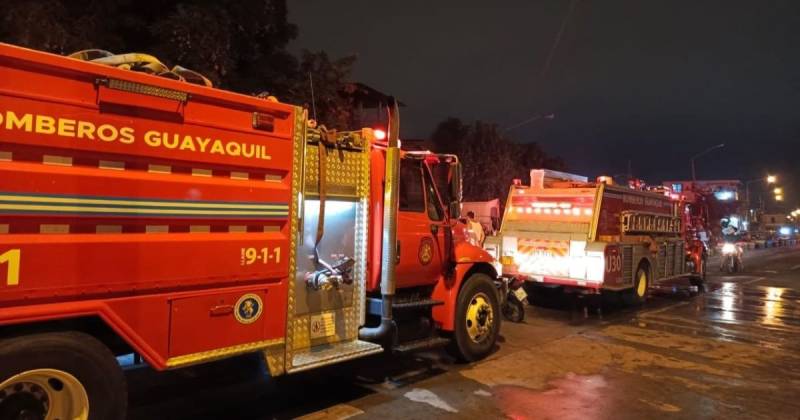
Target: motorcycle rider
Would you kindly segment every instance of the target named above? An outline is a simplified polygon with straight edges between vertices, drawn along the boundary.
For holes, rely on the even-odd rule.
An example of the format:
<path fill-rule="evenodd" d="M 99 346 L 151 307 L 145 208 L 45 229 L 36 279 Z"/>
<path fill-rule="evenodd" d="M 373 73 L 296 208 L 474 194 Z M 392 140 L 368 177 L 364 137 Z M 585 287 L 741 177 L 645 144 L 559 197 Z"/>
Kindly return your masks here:
<path fill-rule="evenodd" d="M 738 245 L 739 233 L 737 228 L 731 224 L 727 218 L 721 221 L 723 244 L 732 244 L 735 248 L 736 252 L 735 255 L 737 266 L 741 268 L 743 265 L 742 261 L 743 249 L 742 247 Z M 721 264 L 724 264 L 724 259 L 723 257 Z"/>

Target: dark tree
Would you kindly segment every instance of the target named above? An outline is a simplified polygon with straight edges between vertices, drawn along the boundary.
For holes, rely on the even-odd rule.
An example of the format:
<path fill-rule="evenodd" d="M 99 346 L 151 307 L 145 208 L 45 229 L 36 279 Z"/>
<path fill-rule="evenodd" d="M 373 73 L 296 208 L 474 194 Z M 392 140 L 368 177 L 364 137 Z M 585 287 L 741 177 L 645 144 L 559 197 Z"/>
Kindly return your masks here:
<path fill-rule="evenodd" d="M 21 0 L 3 3 L 3 15 L 0 19 L 0 41 L 60 54 L 66 54 L 87 48 L 117 49 L 123 47 L 123 41 L 117 32 L 118 22 L 111 18 L 118 12 L 118 2 L 98 0 L 80 0 L 72 1 L 50 0 Z"/>
<path fill-rule="evenodd" d="M 537 143 L 517 143 L 504 136 L 495 124 L 477 121 L 471 126 L 463 123 L 460 119 L 451 117 L 438 124 L 430 139 L 436 152 L 457 154 L 464 165 L 464 198 L 468 201 L 484 201 L 498 198 L 504 202 L 513 179 L 518 178 L 527 183 L 530 169 L 541 168 L 563 170 L 565 166 L 560 158 L 555 158 L 546 154 Z"/>
<path fill-rule="evenodd" d="M 83 49 L 98 48 L 117 53 L 138 52 L 153 54 L 170 67 L 177 64 L 203 74 L 217 86 L 247 94 L 267 92 L 285 102 L 300 104 L 311 103 L 308 76 L 310 71 L 315 82 L 317 113 L 321 122 L 337 128 L 350 128 L 354 122 L 345 90 L 355 57 L 331 59 L 323 52 L 304 52 L 299 60 L 287 51 L 287 46 L 298 34 L 297 26 L 289 22 L 286 0 L 186 0 L 174 2 L 159 0 L 19 0 L 5 6 L 0 21 L 0 41 L 65 55 Z"/>
<path fill-rule="evenodd" d="M 319 122 L 326 125 L 330 128 L 354 128 L 359 126 L 352 99 L 347 93 L 347 84 L 356 56 L 349 56 L 333 60 L 323 51 L 314 52 L 303 50 L 296 84 L 290 96 L 294 102 L 308 104 L 309 112 L 313 115 L 316 107 L 316 117 Z M 311 89 L 313 81 L 313 104 Z"/>
<path fill-rule="evenodd" d="M 438 124 L 431 136 L 431 140 L 434 150 L 440 153 L 449 153 L 456 154 L 462 150 L 462 146 L 469 136 L 471 132 L 471 127 L 467 126 L 459 118 L 449 117 Z"/>

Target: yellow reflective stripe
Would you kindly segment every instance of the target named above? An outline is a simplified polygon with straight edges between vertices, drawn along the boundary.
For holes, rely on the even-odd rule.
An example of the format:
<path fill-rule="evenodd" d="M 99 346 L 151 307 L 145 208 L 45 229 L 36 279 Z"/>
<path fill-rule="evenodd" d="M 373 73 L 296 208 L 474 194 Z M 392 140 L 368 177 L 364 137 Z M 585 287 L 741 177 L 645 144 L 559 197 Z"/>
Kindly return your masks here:
<path fill-rule="evenodd" d="M 260 204 L 239 204 L 217 203 L 202 203 L 175 201 L 148 201 L 80 198 L 12 195 L 4 195 L 0 194 L 0 201 L 13 202 L 21 201 L 39 203 L 89 204 L 112 205 L 120 205 L 134 207 L 171 207 L 229 209 L 233 208 L 237 209 L 268 210 L 287 210 L 289 205 L 283 204 L 264 205 Z"/>
<path fill-rule="evenodd" d="M 224 215 L 233 216 L 287 216 L 288 210 L 262 210 L 248 211 L 220 210 L 210 209 L 206 210 L 180 209 L 160 209 L 138 208 L 106 207 L 61 206 L 36 205 L 14 204 L 0 204 L 0 210 L 37 211 L 71 212 L 92 213 L 118 213 L 145 214 L 196 215 L 215 215 L 220 216 Z"/>

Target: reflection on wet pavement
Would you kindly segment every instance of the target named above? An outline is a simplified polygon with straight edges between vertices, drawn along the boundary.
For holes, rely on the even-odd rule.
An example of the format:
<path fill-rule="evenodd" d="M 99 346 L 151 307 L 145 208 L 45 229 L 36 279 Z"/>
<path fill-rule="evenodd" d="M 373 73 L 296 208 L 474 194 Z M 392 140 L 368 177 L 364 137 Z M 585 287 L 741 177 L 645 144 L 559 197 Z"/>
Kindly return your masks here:
<path fill-rule="evenodd" d="M 600 375 L 581 376 L 573 374 L 569 374 L 562 378 L 553 380 L 548 383 L 549 388 L 544 391 L 534 391 L 524 387 L 503 385 L 494 388 L 495 398 L 498 407 L 511 419 L 541 418 L 570 420 L 575 419 L 598 418 L 602 412 L 601 408 L 607 400 L 605 396 L 608 392 L 605 379 Z"/>
<path fill-rule="evenodd" d="M 726 418 L 798 418 L 800 408 L 800 324 L 798 289 L 760 285 L 761 277 L 739 276 L 711 284 L 708 292 L 692 299 L 674 299 L 654 302 L 638 312 L 620 311 L 608 321 L 598 320 L 598 328 L 589 328 L 534 348 L 522 349 L 509 356 L 482 363 L 460 372 L 466 377 L 491 387 L 497 408 L 511 418 L 524 419 L 565 418 L 637 418 L 667 415 L 689 418 L 705 417 Z"/>

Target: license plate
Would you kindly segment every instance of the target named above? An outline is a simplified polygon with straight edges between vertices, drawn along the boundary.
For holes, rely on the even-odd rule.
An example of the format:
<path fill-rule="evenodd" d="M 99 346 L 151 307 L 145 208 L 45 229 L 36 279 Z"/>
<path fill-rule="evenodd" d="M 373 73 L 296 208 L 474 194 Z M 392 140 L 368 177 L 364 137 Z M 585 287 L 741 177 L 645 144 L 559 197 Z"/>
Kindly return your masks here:
<path fill-rule="evenodd" d="M 522 301 L 527 298 L 527 294 L 524 289 L 524 288 L 521 287 L 513 291 L 514 294 L 519 301 Z"/>

